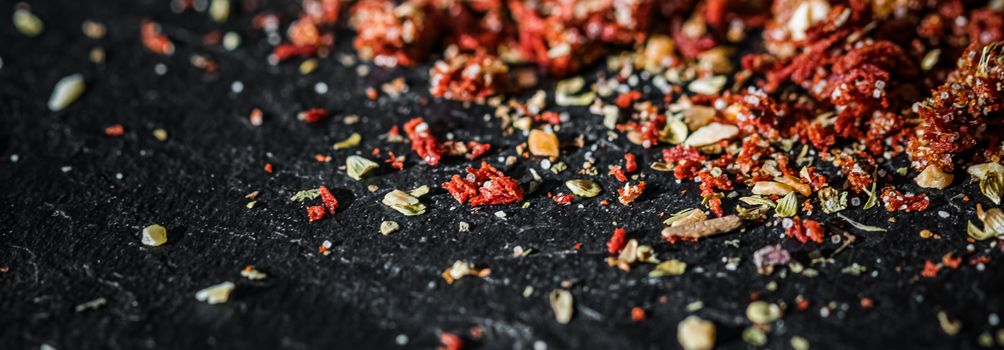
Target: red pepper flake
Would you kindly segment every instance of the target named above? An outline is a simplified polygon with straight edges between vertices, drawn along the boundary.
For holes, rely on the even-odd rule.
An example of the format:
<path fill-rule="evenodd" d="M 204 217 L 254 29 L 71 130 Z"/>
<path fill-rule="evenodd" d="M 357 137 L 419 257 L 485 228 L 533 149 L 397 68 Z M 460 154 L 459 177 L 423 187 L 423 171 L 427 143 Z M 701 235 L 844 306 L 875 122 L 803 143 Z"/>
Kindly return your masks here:
<path fill-rule="evenodd" d="M 413 118 L 404 125 L 404 129 L 412 143 L 412 149 L 424 160 L 431 166 L 437 166 L 442 156 L 439 144 L 429 131 L 429 125 L 421 118 Z"/>
<path fill-rule="evenodd" d="M 388 151 L 388 159 L 384 161 L 390 164 L 391 167 L 400 171 L 404 169 L 404 163 L 405 157 L 397 157 L 392 151 Z"/>
<path fill-rule="evenodd" d="M 318 48 L 317 46 L 300 46 L 287 43 L 278 45 L 275 47 L 272 54 L 269 58 L 269 63 L 276 64 L 293 58 L 306 57 L 312 56 L 317 52 Z"/>
<path fill-rule="evenodd" d="M 548 123 L 553 125 L 557 125 L 560 124 L 560 115 L 557 113 L 550 111 L 546 111 L 548 112 L 541 113 L 537 119 L 542 120 Z"/>
<path fill-rule="evenodd" d="M 445 332 L 441 334 L 440 339 L 442 346 L 436 349 L 439 350 L 461 350 L 463 346 L 463 342 L 460 337 L 451 333 Z"/>
<path fill-rule="evenodd" d="M 620 165 L 614 165 L 610 167 L 610 169 L 609 174 L 614 176 L 618 181 L 622 182 L 626 182 L 628 179 L 625 174 L 625 173 Z"/>
<path fill-rule="evenodd" d="M 163 55 L 172 55 L 175 49 L 174 45 L 167 36 L 162 34 L 160 25 L 156 22 L 149 20 L 143 20 L 141 26 L 141 40 L 146 48 L 155 53 Z"/>
<path fill-rule="evenodd" d="M 640 196 L 641 196 L 645 188 L 645 182 L 642 180 L 639 184 L 635 185 L 626 184 L 622 187 L 617 190 L 619 194 L 618 199 L 622 204 L 626 206 L 632 203 Z"/>
<path fill-rule="evenodd" d="M 810 304 L 809 300 L 804 298 L 798 298 L 797 303 L 797 309 L 801 311 L 805 311 L 809 309 Z"/>
<path fill-rule="evenodd" d="M 860 305 L 861 307 L 866 309 L 874 307 L 874 300 L 870 298 L 866 297 L 862 297 L 860 301 Z"/>
<path fill-rule="evenodd" d="M 322 219 L 325 215 L 325 210 L 324 206 L 317 205 L 319 206 L 309 206 L 306 208 L 309 222 L 316 221 Z"/>
<path fill-rule="evenodd" d="M 297 117 L 298 119 L 307 123 L 313 123 L 321 121 L 327 119 L 329 115 L 328 111 L 322 108 L 315 108 L 309 110 L 298 113 Z"/>
<path fill-rule="evenodd" d="M 961 265 L 962 259 L 961 257 L 956 255 L 955 253 L 950 252 L 945 254 L 942 258 L 942 264 L 946 267 L 953 269 L 957 269 Z"/>
<path fill-rule="evenodd" d="M 615 103 L 618 107 L 622 109 L 626 109 L 630 108 L 633 103 L 641 98 L 641 93 L 637 91 L 631 91 L 624 93 L 620 94 L 616 99 Z"/>
<path fill-rule="evenodd" d="M 319 162 L 326 163 L 326 162 L 330 162 L 331 158 L 330 156 L 322 154 L 315 154 L 314 159 Z"/>
<path fill-rule="evenodd" d="M 472 55 L 464 54 L 452 56 L 436 63 L 430 71 L 430 92 L 432 96 L 463 101 L 480 101 L 504 91 L 509 90 L 508 65 L 497 57 L 481 50 Z"/>
<path fill-rule="evenodd" d="M 921 273 L 921 276 L 925 277 L 930 278 L 936 277 L 941 268 L 941 266 L 929 260 L 927 260 Z"/>
<path fill-rule="evenodd" d="M 629 174 L 634 172 L 638 169 L 636 160 L 636 156 L 632 153 L 624 153 L 625 164 L 624 171 Z"/>
<path fill-rule="evenodd" d="M 251 112 L 249 116 L 249 122 L 254 126 L 259 126 L 263 124 L 263 112 L 258 108 L 254 108 Z"/>
<path fill-rule="evenodd" d="M 887 187 L 882 190 L 881 199 L 884 201 L 887 211 L 891 212 L 899 210 L 908 212 L 921 211 L 925 210 L 928 206 L 930 201 L 925 194 L 903 194 L 891 187 Z"/>
<path fill-rule="evenodd" d="M 369 100 L 373 101 L 377 100 L 378 96 L 378 93 L 376 89 L 372 87 L 369 87 L 365 90 L 366 96 Z"/>
<path fill-rule="evenodd" d="M 631 308 L 631 317 L 632 321 L 638 322 L 643 321 L 646 319 L 646 314 L 645 310 L 641 307 L 636 307 Z"/>
<path fill-rule="evenodd" d="M 613 234 L 610 239 L 607 243 L 608 253 L 611 254 L 615 254 L 622 250 L 626 245 L 626 231 L 621 228 L 618 228 L 614 230 Z"/>
<path fill-rule="evenodd" d="M 825 233 L 818 221 L 810 220 L 805 220 L 804 224 L 797 216 L 792 219 L 792 225 L 786 229 L 785 233 L 790 238 L 794 238 L 804 244 L 813 241 L 817 243 L 823 243 Z"/>
<path fill-rule="evenodd" d="M 582 249 L 583 244 L 577 242 L 573 247 L 573 249 L 577 251 Z"/>
<path fill-rule="evenodd" d="M 319 186 L 320 196 L 323 202 L 329 213 L 330 214 L 334 215 L 339 204 L 337 200 L 333 194 L 324 185 Z"/>
<path fill-rule="evenodd" d="M 552 197 L 552 200 L 556 203 L 560 205 L 567 205 L 571 203 L 574 197 L 572 194 L 559 194 Z"/>
<path fill-rule="evenodd" d="M 507 176 L 487 163 L 483 161 L 480 169 L 469 167 L 466 176 L 453 175 L 450 181 L 441 185 L 461 204 L 469 201 L 472 206 L 503 204 L 512 203 L 522 200 L 524 192 L 517 181 Z"/>
<path fill-rule="evenodd" d="M 474 141 L 469 141 L 466 145 L 469 151 L 468 152 L 467 159 L 473 160 L 478 158 L 488 152 L 491 148 L 490 144 L 476 142 Z"/>
<path fill-rule="evenodd" d="M 105 134 L 109 136 L 120 136 L 124 134 L 124 128 L 122 124 L 116 124 L 105 128 Z"/>
<path fill-rule="evenodd" d="M 271 174 L 273 171 L 273 165 L 270 163 L 266 163 L 264 167 L 264 171 L 267 173 Z"/>

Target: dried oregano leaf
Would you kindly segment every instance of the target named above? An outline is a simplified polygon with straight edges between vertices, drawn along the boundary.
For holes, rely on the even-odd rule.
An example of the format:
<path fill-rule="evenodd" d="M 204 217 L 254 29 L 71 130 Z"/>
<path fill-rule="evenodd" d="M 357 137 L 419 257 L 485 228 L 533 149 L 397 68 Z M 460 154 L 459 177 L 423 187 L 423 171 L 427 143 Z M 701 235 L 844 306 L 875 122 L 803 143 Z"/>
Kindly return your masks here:
<path fill-rule="evenodd" d="M 868 232 L 885 232 L 888 231 L 884 228 L 873 226 L 866 225 L 851 219 L 843 214 L 838 213 L 837 216 L 843 219 L 847 222 L 852 226 L 857 229 Z"/>
<path fill-rule="evenodd" d="M 770 208 L 773 208 L 777 206 L 777 203 L 767 198 L 758 196 L 747 196 L 739 198 L 740 201 L 749 205 L 756 206 L 766 206 Z"/>
<path fill-rule="evenodd" d="M 771 208 L 765 205 L 762 205 L 754 207 L 746 208 L 739 206 L 736 207 L 737 211 L 737 215 L 741 218 L 745 220 L 751 220 L 760 221 L 765 220 L 770 209 Z"/>
<path fill-rule="evenodd" d="M 650 272 L 648 276 L 651 277 L 675 276 L 682 275 L 685 271 L 687 267 L 686 263 L 676 259 L 672 259 L 659 264 Z"/>
<path fill-rule="evenodd" d="M 670 226 L 670 225 L 691 215 L 697 209 L 693 208 L 682 210 L 674 214 L 669 218 L 663 221 L 664 225 Z"/>
<path fill-rule="evenodd" d="M 841 192 L 829 187 L 827 187 L 820 190 L 818 194 L 821 202 L 821 208 L 824 213 L 833 213 L 841 211 L 847 208 L 847 200 L 848 192 L 845 191 Z"/>
<path fill-rule="evenodd" d="M 798 202 L 794 191 L 784 196 L 777 204 L 775 211 L 775 215 L 779 217 L 789 217 L 793 216 L 797 214 L 798 208 Z"/>
<path fill-rule="evenodd" d="M 877 183 L 875 182 L 874 181 L 871 187 L 871 190 L 867 192 L 869 196 L 868 200 L 864 203 L 863 209 L 869 209 L 873 207 L 877 204 L 878 195 L 876 191 L 876 187 Z"/>
<path fill-rule="evenodd" d="M 598 184 L 591 180 L 583 179 L 573 179 L 565 182 L 565 186 L 570 189 L 571 192 L 577 196 L 588 198 L 596 197 L 602 190 Z"/>
<path fill-rule="evenodd" d="M 298 192 L 291 197 L 290 200 L 296 202 L 301 202 L 308 199 L 317 199 L 320 195 L 320 188 L 313 188 L 315 189 L 303 190 Z"/>
<path fill-rule="evenodd" d="M 364 157 L 352 155 L 346 159 L 347 172 L 350 177 L 356 180 L 361 180 L 367 173 L 376 168 L 379 167 L 379 164 Z"/>
<path fill-rule="evenodd" d="M 361 140 L 361 135 L 357 133 L 354 133 L 347 138 L 334 144 L 333 147 L 334 150 L 339 150 L 351 148 L 355 147 L 360 144 Z"/>
<path fill-rule="evenodd" d="M 556 319 L 558 323 L 563 324 L 569 323 L 574 313 L 573 300 L 573 296 L 569 291 L 562 289 L 556 289 L 549 294 L 549 302 Z"/>

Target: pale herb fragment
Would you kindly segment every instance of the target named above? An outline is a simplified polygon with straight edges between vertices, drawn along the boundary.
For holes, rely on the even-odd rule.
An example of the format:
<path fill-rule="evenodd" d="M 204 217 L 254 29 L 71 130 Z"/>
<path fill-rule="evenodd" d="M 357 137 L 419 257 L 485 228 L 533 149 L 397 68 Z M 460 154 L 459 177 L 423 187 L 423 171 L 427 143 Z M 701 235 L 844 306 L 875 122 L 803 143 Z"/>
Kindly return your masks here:
<path fill-rule="evenodd" d="M 393 190 L 385 195 L 382 201 L 383 204 L 386 205 L 407 216 L 415 216 L 424 214 L 426 210 L 426 206 L 418 201 L 419 199 L 406 192 L 398 190 Z"/>
<path fill-rule="evenodd" d="M 660 141 L 672 144 L 679 144 L 684 142 L 687 138 L 689 131 L 686 123 L 675 117 L 670 117 L 666 119 L 666 124 L 661 132 L 659 136 Z"/>
<path fill-rule="evenodd" d="M 663 221 L 664 225 L 670 226 L 670 225 L 687 217 L 694 213 L 698 209 L 694 208 L 682 210 L 674 214 L 669 218 Z"/>
<path fill-rule="evenodd" d="M 360 180 L 370 171 L 379 167 L 379 164 L 373 161 L 363 157 L 353 155 L 346 158 L 347 173 L 350 177 L 356 180 Z"/>
<path fill-rule="evenodd" d="M 687 265 L 686 263 L 675 259 L 671 259 L 658 264 L 647 276 L 655 278 L 666 276 L 675 276 L 682 275 L 686 271 Z"/>
<path fill-rule="evenodd" d="M 797 198 L 794 192 L 790 192 L 781 199 L 777 204 L 775 211 L 775 216 L 780 217 L 789 217 L 793 216 L 797 214 L 798 208 L 798 203 Z"/>
<path fill-rule="evenodd" d="M 29 37 L 35 37 L 42 33 L 44 29 L 44 24 L 41 19 L 40 19 L 30 11 L 30 7 L 26 4 L 22 3 L 18 3 L 15 11 L 13 15 L 13 23 L 16 29 L 22 34 Z"/>
<path fill-rule="evenodd" d="M 64 77 L 57 82 L 49 99 L 47 105 L 51 111 L 56 112 L 63 110 L 76 100 L 85 91 L 85 85 L 83 76 L 79 73 Z"/>
<path fill-rule="evenodd" d="M 380 226 L 380 230 L 381 234 L 385 236 L 389 235 L 394 232 L 399 230 L 400 226 L 396 221 L 383 221 Z"/>
<path fill-rule="evenodd" d="M 685 350 L 709 350 L 713 348 L 715 343 L 716 333 L 715 327 L 713 323 L 705 320 L 695 315 L 691 315 L 679 323 L 677 329 L 677 339 L 681 346 Z"/>
<path fill-rule="evenodd" d="M 818 195 L 821 201 L 821 208 L 823 212 L 829 214 L 841 211 L 847 208 L 847 201 L 848 191 L 838 191 L 830 187 L 827 187 L 820 190 Z"/>
<path fill-rule="evenodd" d="M 301 202 L 305 200 L 318 198 L 320 195 L 320 188 L 313 188 L 315 189 L 303 190 L 298 192 L 293 195 L 289 200 L 296 202 Z"/>
<path fill-rule="evenodd" d="M 571 293 L 564 289 L 556 289 L 550 293 L 548 299 L 556 320 L 560 324 L 566 324 L 570 322 L 574 312 L 573 302 L 573 297 Z"/>
<path fill-rule="evenodd" d="M 869 209 L 873 207 L 877 204 L 878 196 L 878 195 L 876 191 L 876 182 L 873 182 L 870 191 L 866 191 L 869 195 L 869 197 L 862 208 L 865 209 Z"/>
<path fill-rule="evenodd" d="M 358 133 L 354 133 L 345 139 L 334 144 L 333 147 L 334 150 L 338 150 L 347 149 L 355 147 L 360 144 L 361 140 L 361 135 Z"/>
<path fill-rule="evenodd" d="M 842 214 L 838 213 L 837 216 L 843 219 L 856 229 L 868 232 L 885 232 L 888 231 L 884 228 L 874 226 L 870 226 L 853 220 L 846 216 Z"/>
<path fill-rule="evenodd" d="M 585 179 L 573 179 L 565 182 L 565 185 L 574 195 L 585 198 L 591 198 L 600 194 L 602 190 L 598 184 L 591 180 Z"/>
<path fill-rule="evenodd" d="M 981 192 L 995 204 L 999 205 L 1001 200 L 1001 196 L 1004 191 L 1004 173 L 994 171 L 990 171 L 980 181 L 979 185 Z"/>
<path fill-rule="evenodd" d="M 153 224 L 146 227 L 142 230 L 141 242 L 145 245 L 150 246 L 158 246 L 162 245 L 167 242 L 167 232 L 165 227 L 161 225 L 157 224 Z"/>
<path fill-rule="evenodd" d="M 745 208 L 737 205 L 737 215 L 741 218 L 745 220 L 749 220 L 760 221 L 765 220 L 769 211 L 770 211 L 770 207 L 763 205 L 760 206 Z"/>
<path fill-rule="evenodd" d="M 653 162 L 650 166 L 651 169 L 656 171 L 665 172 L 669 172 L 674 171 L 674 169 L 673 165 L 668 163 L 662 162 Z"/>
<path fill-rule="evenodd" d="M 413 189 L 407 192 L 409 194 L 414 197 L 419 198 L 429 193 L 430 189 L 428 185 L 423 185 L 421 186 Z"/>
<path fill-rule="evenodd" d="M 766 206 L 770 208 L 773 208 L 777 206 L 776 202 L 767 198 L 759 196 L 747 196 L 739 198 L 740 201 L 749 205 L 756 206 Z"/>
<path fill-rule="evenodd" d="M 768 303 L 764 301 L 754 301 L 748 305 L 745 312 L 748 319 L 755 324 L 766 324 L 775 321 L 781 317 L 781 309 L 775 304 Z"/>
<path fill-rule="evenodd" d="M 211 304 L 227 303 L 232 292 L 235 287 L 234 283 L 228 281 L 208 287 L 199 291 L 195 294 L 196 299 Z"/>

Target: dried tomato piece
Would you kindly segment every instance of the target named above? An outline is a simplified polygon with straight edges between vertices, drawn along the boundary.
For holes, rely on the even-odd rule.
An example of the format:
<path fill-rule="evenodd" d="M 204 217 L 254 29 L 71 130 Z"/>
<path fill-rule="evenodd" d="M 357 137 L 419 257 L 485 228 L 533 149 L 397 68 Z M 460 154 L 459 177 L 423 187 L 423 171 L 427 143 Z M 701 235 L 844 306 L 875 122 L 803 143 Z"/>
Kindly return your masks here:
<path fill-rule="evenodd" d="M 463 340 L 458 336 L 451 333 L 445 332 L 440 335 L 440 341 L 442 344 L 442 346 L 437 348 L 437 350 L 461 350 L 463 347 Z"/>
<path fill-rule="evenodd" d="M 324 204 L 327 209 L 329 214 L 334 215 L 339 204 L 335 197 L 324 185 L 319 186 L 320 196 Z"/>
<path fill-rule="evenodd" d="M 469 141 L 466 145 L 469 151 L 467 155 L 467 159 L 473 160 L 478 158 L 485 154 L 491 149 L 491 145 L 486 143 L 481 143 L 473 141 Z"/>
<path fill-rule="evenodd" d="M 461 204 L 468 202 L 473 206 L 504 204 L 516 202 L 522 200 L 524 191 L 517 181 L 507 176 L 483 161 L 480 169 L 468 168 L 466 176 L 453 175 L 450 181 L 441 185 Z"/>
<path fill-rule="evenodd" d="M 122 124 L 116 124 L 105 128 L 105 134 L 109 136 L 120 136 L 124 134 L 124 128 Z"/>
<path fill-rule="evenodd" d="M 431 166 L 436 166 L 442 157 L 442 153 L 439 145 L 437 141 L 431 134 L 427 123 L 421 118 L 413 118 L 407 122 L 404 126 L 405 131 L 412 143 L 412 149 L 424 160 Z"/>
<path fill-rule="evenodd" d="M 325 207 L 320 205 L 316 206 L 309 206 L 306 208 L 309 222 L 316 221 L 322 219 L 325 215 Z"/>
<path fill-rule="evenodd" d="M 611 254 L 615 254 L 621 251 L 626 245 L 626 232 L 623 228 L 618 228 L 614 230 L 614 231 L 610 239 L 607 243 L 608 253 Z"/>

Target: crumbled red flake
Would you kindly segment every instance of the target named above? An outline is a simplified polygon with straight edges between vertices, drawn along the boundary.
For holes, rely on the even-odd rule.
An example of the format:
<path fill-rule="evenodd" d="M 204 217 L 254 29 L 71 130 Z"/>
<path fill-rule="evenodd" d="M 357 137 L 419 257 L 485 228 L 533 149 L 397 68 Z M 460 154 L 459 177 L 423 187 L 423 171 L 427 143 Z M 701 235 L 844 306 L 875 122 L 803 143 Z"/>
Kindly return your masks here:
<path fill-rule="evenodd" d="M 584 244 L 580 243 L 577 242 L 573 247 L 574 250 L 581 250 L 581 249 L 583 245 Z"/>
<path fill-rule="evenodd" d="M 698 171 L 702 168 L 705 157 L 699 153 L 696 149 L 682 145 L 678 145 L 672 148 L 667 148 L 662 150 L 663 161 L 669 164 L 675 164 L 674 174 L 675 178 L 680 180 L 687 179 L 692 179 L 696 176 Z"/>
<path fill-rule="evenodd" d="M 325 207 L 320 205 L 316 206 L 309 206 L 306 208 L 309 222 L 316 221 L 322 219 L 325 215 Z"/>
<path fill-rule="evenodd" d="M 880 198 L 882 199 L 885 204 L 886 210 L 890 212 L 897 211 L 907 211 L 905 212 L 921 211 L 925 210 L 929 205 L 930 201 L 925 194 L 904 194 L 891 187 L 885 187 L 882 191 Z"/>
<path fill-rule="evenodd" d="M 615 254 L 621 251 L 625 247 L 627 239 L 626 238 L 626 232 L 623 228 L 618 228 L 614 230 L 614 231 L 610 239 L 607 243 L 608 253 L 611 254 Z"/>
<path fill-rule="evenodd" d="M 550 124 L 556 125 L 560 124 L 560 115 L 557 113 L 551 111 L 547 111 L 540 114 L 536 119 L 539 121 L 544 121 Z"/>
<path fill-rule="evenodd" d="M 264 167 L 264 171 L 271 174 L 273 171 L 273 165 L 270 163 L 266 163 Z"/>
<path fill-rule="evenodd" d="M 809 309 L 810 304 L 809 300 L 804 298 L 797 301 L 797 309 L 801 311 L 805 311 Z"/>
<path fill-rule="evenodd" d="M 645 182 L 641 181 L 636 185 L 626 184 L 622 187 L 618 189 L 618 199 L 622 204 L 626 206 L 632 203 L 640 196 L 641 196 L 645 188 Z"/>
<path fill-rule="evenodd" d="M 644 321 L 646 318 L 646 313 L 644 308 L 635 306 L 631 310 L 631 320 L 637 322 Z"/>
<path fill-rule="evenodd" d="M 327 208 L 329 214 L 334 215 L 339 204 L 337 200 L 333 194 L 324 185 L 319 186 L 320 196 L 324 204 L 324 207 Z"/>
<path fill-rule="evenodd" d="M 566 205 L 571 203 L 574 198 L 575 197 L 571 194 L 560 194 L 552 196 L 552 200 L 559 205 Z"/>
<path fill-rule="evenodd" d="M 461 204 L 469 201 L 472 206 L 503 204 L 512 203 L 522 200 L 524 191 L 517 181 L 507 176 L 483 161 L 480 169 L 468 168 L 466 176 L 454 175 L 449 182 L 445 182 L 442 186 Z"/>
<path fill-rule="evenodd" d="M 431 166 L 437 166 L 442 156 L 442 152 L 436 139 L 431 134 L 427 123 L 421 118 L 413 118 L 404 125 L 404 129 L 412 143 L 412 149 L 424 160 Z"/>
<path fill-rule="evenodd" d="M 874 300 L 870 298 L 866 297 L 860 299 L 860 305 L 861 307 L 866 309 L 874 307 Z"/>
<path fill-rule="evenodd" d="M 440 341 L 443 345 L 436 349 L 439 350 L 461 350 L 463 346 L 463 340 L 458 336 L 451 333 L 443 332 L 440 337 Z"/>
<path fill-rule="evenodd" d="M 626 175 L 625 174 L 625 173 L 620 165 L 614 165 L 610 167 L 610 169 L 609 174 L 614 176 L 617 180 L 621 182 L 625 182 L 628 180 Z"/>
<path fill-rule="evenodd" d="M 491 150 L 491 145 L 486 143 L 481 143 L 473 141 L 469 141 L 466 145 L 468 150 L 467 159 L 473 160 L 480 157 L 486 153 Z"/>
<path fill-rule="evenodd" d="M 254 108 L 249 115 L 249 122 L 254 126 L 259 126 L 263 124 L 263 112 L 258 108 Z"/>
<path fill-rule="evenodd" d="M 631 91 L 621 94 L 616 98 L 615 103 L 618 107 L 622 109 L 626 109 L 630 107 L 633 103 L 641 98 L 641 93 L 637 91 Z"/>
<path fill-rule="evenodd" d="M 791 219 L 793 224 L 786 229 L 785 233 L 790 238 L 794 238 L 804 244 L 810 241 L 823 244 L 825 233 L 818 221 L 810 220 L 805 220 L 803 223 L 797 216 Z"/>
<path fill-rule="evenodd" d="M 309 110 L 298 113 L 297 116 L 298 119 L 307 123 L 313 123 L 321 121 L 326 119 L 329 117 L 329 113 L 326 109 L 320 108 L 309 109 Z"/>
<path fill-rule="evenodd" d="M 377 100 L 378 96 L 378 92 L 375 88 L 371 87 L 367 87 L 365 91 L 368 100 L 374 101 Z"/>
<path fill-rule="evenodd" d="M 446 22 L 442 19 L 431 1 L 404 1 L 399 4 L 391 0 L 363 0 L 355 3 L 350 10 L 349 24 L 357 31 L 353 44 L 360 58 L 367 61 L 371 60 L 379 66 L 394 67 L 399 65 L 410 66 L 416 63 L 426 52 L 440 33 L 439 27 Z"/>
<path fill-rule="evenodd" d="M 942 258 L 942 264 L 946 267 L 953 269 L 957 269 L 961 264 L 962 258 L 954 253 L 950 252 L 945 254 Z"/>
<path fill-rule="evenodd" d="M 124 134 L 124 128 L 122 124 L 116 124 L 105 128 L 105 134 L 109 136 L 120 136 Z"/>
<path fill-rule="evenodd" d="M 155 53 L 163 55 L 172 55 L 175 49 L 175 46 L 167 36 L 162 34 L 160 25 L 156 22 L 149 20 L 143 20 L 141 27 L 141 40 L 146 48 Z"/>
<path fill-rule="evenodd" d="M 275 58 L 275 63 L 282 62 L 294 58 L 300 58 L 313 56 L 317 51 L 317 46 L 299 46 L 292 44 L 286 43 L 275 46 L 272 54 Z"/>
<path fill-rule="evenodd" d="M 941 266 L 929 260 L 927 260 L 922 271 L 920 275 L 924 277 L 931 278 L 936 277 L 940 270 Z"/>
<path fill-rule="evenodd" d="M 460 54 L 437 62 L 430 71 L 430 92 L 433 96 L 462 101 L 478 101 L 497 94 L 507 91 L 511 84 L 508 77 L 508 66 L 495 56 L 484 52 L 479 52 L 473 55 Z"/>
<path fill-rule="evenodd" d="M 400 171 L 404 169 L 404 163 L 405 157 L 397 157 L 392 151 L 388 151 L 388 159 L 384 162 L 390 163 L 391 167 Z"/>
<path fill-rule="evenodd" d="M 638 168 L 636 160 L 636 156 L 632 153 L 624 153 L 625 164 L 624 171 L 629 174 L 634 172 L 638 170 Z"/>
<path fill-rule="evenodd" d="M 322 154 L 315 154 L 314 157 L 315 160 L 323 163 L 330 162 L 331 158 L 330 156 Z"/>
<path fill-rule="evenodd" d="M 800 209 L 804 212 L 810 213 L 813 211 L 814 207 L 811 200 L 810 199 L 806 199 L 802 204 L 802 209 Z"/>
<path fill-rule="evenodd" d="M 968 263 L 973 266 L 977 265 L 984 264 L 984 265 L 988 263 L 992 260 L 991 257 L 987 256 L 980 256 L 976 257 L 973 257 L 969 259 Z M 1004 250 L 1004 248 L 1001 249 Z"/>
<path fill-rule="evenodd" d="M 805 174 L 807 177 L 800 175 L 800 180 L 804 183 L 808 183 L 815 192 L 827 186 L 827 178 L 824 176 L 817 173 L 815 166 L 806 166 L 805 169 Z"/>

